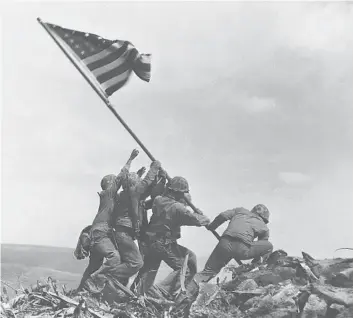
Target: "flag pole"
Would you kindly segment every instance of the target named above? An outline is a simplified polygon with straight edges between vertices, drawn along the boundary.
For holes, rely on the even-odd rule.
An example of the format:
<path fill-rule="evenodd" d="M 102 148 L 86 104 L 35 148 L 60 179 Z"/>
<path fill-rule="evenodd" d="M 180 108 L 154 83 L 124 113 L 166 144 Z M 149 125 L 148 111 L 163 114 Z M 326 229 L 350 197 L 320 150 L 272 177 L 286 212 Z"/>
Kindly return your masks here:
<path fill-rule="evenodd" d="M 38 16 L 37 20 L 39 23 L 54 41 L 66 56 L 80 73 L 86 80 L 102 100 L 108 108 L 110 110 L 123 126 L 130 134 L 143 150 L 150 159 L 151 161 L 155 161 L 154 157 L 136 135 L 122 118 L 116 111 L 113 107 L 109 100 L 107 95 L 100 89 L 97 86 L 87 74 L 83 71 L 81 67 L 77 62 L 67 51 L 60 41 L 54 36 L 50 30 L 42 21 Z M 190 206 L 195 213 L 199 213 L 198 209 L 194 206 L 192 202 L 184 195 L 184 199 L 186 203 Z M 212 230 L 210 231 L 215 235 L 218 240 L 220 240 L 220 236 L 216 231 Z M 166 173 L 166 177 L 170 182 L 171 177 Z"/>

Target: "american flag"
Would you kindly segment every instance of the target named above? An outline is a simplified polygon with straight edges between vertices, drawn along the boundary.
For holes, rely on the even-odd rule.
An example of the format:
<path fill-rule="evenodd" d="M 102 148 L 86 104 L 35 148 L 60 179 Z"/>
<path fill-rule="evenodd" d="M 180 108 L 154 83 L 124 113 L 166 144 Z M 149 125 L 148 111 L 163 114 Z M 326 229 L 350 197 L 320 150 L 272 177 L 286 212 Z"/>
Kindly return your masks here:
<path fill-rule="evenodd" d="M 63 28 L 57 25 L 43 22 L 54 37 L 60 41 L 64 41 L 67 46 L 69 51 L 76 57 L 80 65 L 91 73 L 107 96 L 111 96 L 115 92 L 125 85 L 130 77 L 132 70 L 140 78 L 145 81 L 149 82 L 151 70 L 150 54 L 140 54 L 134 46 L 129 41 L 116 40 L 112 41 L 91 33 L 87 33 L 69 29 Z"/>

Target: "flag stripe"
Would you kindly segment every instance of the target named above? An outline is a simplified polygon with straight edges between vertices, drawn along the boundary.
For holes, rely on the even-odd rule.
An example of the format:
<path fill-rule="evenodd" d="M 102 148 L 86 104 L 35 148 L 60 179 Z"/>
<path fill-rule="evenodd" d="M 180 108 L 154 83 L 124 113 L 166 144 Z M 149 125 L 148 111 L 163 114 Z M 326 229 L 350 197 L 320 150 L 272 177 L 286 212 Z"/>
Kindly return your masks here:
<path fill-rule="evenodd" d="M 102 84 L 103 83 L 123 73 L 132 67 L 128 64 L 130 63 L 123 63 L 123 64 L 101 75 L 97 77 L 98 82 Z"/>
<path fill-rule="evenodd" d="M 102 66 L 92 71 L 93 74 L 97 77 L 125 63 L 126 56 L 128 55 L 128 51 L 125 51 L 122 56 L 110 63 Z"/>
<path fill-rule="evenodd" d="M 105 91 L 108 96 L 111 96 L 114 92 L 118 90 L 123 86 L 126 84 L 129 79 L 129 77 L 126 78 L 126 79 L 116 84 L 111 86 L 107 89 Z"/>
<path fill-rule="evenodd" d="M 120 46 L 118 47 L 114 44 L 109 47 L 93 55 L 87 57 L 82 60 L 83 61 L 85 65 L 87 65 L 103 58 L 107 56 L 113 52 L 111 51 L 117 50 L 121 47 Z"/>
<path fill-rule="evenodd" d="M 126 44 L 121 47 L 117 48 L 112 46 L 112 49 L 109 54 L 102 58 L 91 63 L 87 64 L 88 69 L 92 71 L 95 69 L 96 69 L 114 61 L 116 59 L 120 58 L 125 52 L 127 48 Z M 108 50 L 110 49 L 109 47 Z"/>
<path fill-rule="evenodd" d="M 131 74 L 131 70 L 129 70 L 129 69 L 124 72 L 108 80 L 101 84 L 101 85 L 104 91 L 112 86 L 117 84 L 126 79 Z"/>
<path fill-rule="evenodd" d="M 143 59 L 139 59 L 135 61 L 135 68 L 136 68 L 140 70 L 145 72 L 149 72 L 151 71 L 151 67 L 150 64 L 149 64 L 145 62 L 141 60 Z"/>
<path fill-rule="evenodd" d="M 112 41 L 91 33 L 84 32 L 63 28 L 57 25 L 45 23 L 54 37 L 63 42 L 67 47 L 66 51 L 70 54 L 74 55 L 81 65 L 96 81 L 94 85 L 99 87 L 102 92 L 109 96 L 126 84 L 131 75 L 132 71 L 140 78 L 145 81 L 150 81 L 150 54 L 140 54 L 136 48 L 128 41 L 116 40 Z"/>

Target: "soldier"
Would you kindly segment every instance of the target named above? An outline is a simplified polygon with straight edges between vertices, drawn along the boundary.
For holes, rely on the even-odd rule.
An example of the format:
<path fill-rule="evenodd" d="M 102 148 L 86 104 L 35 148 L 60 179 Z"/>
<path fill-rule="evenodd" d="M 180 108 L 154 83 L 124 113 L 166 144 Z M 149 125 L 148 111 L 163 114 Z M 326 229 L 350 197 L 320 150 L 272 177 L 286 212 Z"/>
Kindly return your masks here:
<path fill-rule="evenodd" d="M 121 185 L 123 180 L 129 172 L 132 161 L 138 154 L 138 150 L 134 149 L 132 152 L 129 159 L 118 175 L 108 175 L 103 178 L 101 182 L 101 186 L 102 190 L 99 194 L 100 200 L 99 210 L 92 224 L 91 233 L 91 254 L 93 258 L 90 262 L 95 264 L 89 270 L 89 271 L 98 264 L 105 258 L 105 261 L 101 267 L 89 276 L 83 284 L 84 288 L 93 293 L 100 293 L 104 288 L 108 280 L 107 275 L 110 275 L 116 278 L 117 272 L 117 267 L 121 261 L 119 253 L 112 241 L 112 226 L 111 222 L 116 200 L 117 192 Z"/>
<path fill-rule="evenodd" d="M 140 178 L 144 171 L 138 170 L 142 173 L 129 173 L 122 183 L 123 191 L 119 193 L 119 200 L 114 213 L 114 224 L 115 232 L 114 236 L 121 258 L 121 262 L 117 267 L 117 274 L 121 283 L 126 286 L 130 277 L 136 274 L 143 267 L 143 258 L 139 250 L 134 241 L 137 238 L 139 238 L 141 230 L 146 222 L 146 217 L 143 202 L 150 194 L 152 184 L 161 168 L 160 161 L 155 161 L 151 163 L 150 169 L 143 180 Z"/>
<path fill-rule="evenodd" d="M 91 225 L 86 227 L 81 231 L 77 245 L 74 253 L 75 257 L 79 260 L 83 259 L 89 256 L 89 262 L 87 267 L 84 273 L 77 291 L 81 291 L 83 289 L 85 281 L 89 278 L 90 275 L 99 269 L 102 265 L 104 261 L 104 257 L 101 253 L 97 253 L 91 249 L 90 235 L 92 226 Z M 139 177 L 143 175 L 146 169 L 147 168 L 143 167 L 136 172 Z M 119 195 L 117 195 L 116 200 L 116 205 L 119 200 Z"/>
<path fill-rule="evenodd" d="M 208 225 L 210 220 L 199 211 L 199 213 L 191 213 L 186 207 L 184 203 L 181 203 L 185 193 L 189 193 L 189 186 L 187 180 L 181 177 L 174 177 L 168 185 L 166 191 L 162 196 L 158 196 L 154 199 L 152 209 L 152 216 L 147 230 L 147 234 L 149 239 L 148 248 L 148 253 L 145 258 L 144 265 L 139 274 L 141 278 L 140 287 L 138 291 L 141 294 L 147 292 L 153 284 L 157 272 L 162 260 L 174 270 L 162 283 L 155 287 L 163 294 L 170 296 L 180 287 L 180 282 L 175 280 L 176 275 L 180 272 L 187 254 L 188 254 L 188 263 L 185 282 L 190 281 L 197 272 L 197 266 L 196 255 L 191 251 L 185 247 L 178 244 L 177 241 L 180 237 L 181 226 L 195 226 L 199 227 Z"/>
<path fill-rule="evenodd" d="M 187 287 L 189 300 L 193 298 L 197 292 L 199 282 L 207 282 L 217 275 L 222 268 L 232 259 L 241 260 L 248 260 L 253 259 L 253 263 L 259 263 L 261 259 L 266 260 L 273 250 L 272 244 L 268 241 L 269 237 L 269 230 L 267 226 L 269 219 L 269 210 L 262 204 L 258 204 L 250 211 L 244 208 L 235 208 L 221 213 L 216 217 L 212 223 L 206 227 L 210 230 L 215 230 L 226 221 L 230 221 L 228 226 L 214 250 L 207 261 L 203 270 L 195 275 L 194 279 Z"/>

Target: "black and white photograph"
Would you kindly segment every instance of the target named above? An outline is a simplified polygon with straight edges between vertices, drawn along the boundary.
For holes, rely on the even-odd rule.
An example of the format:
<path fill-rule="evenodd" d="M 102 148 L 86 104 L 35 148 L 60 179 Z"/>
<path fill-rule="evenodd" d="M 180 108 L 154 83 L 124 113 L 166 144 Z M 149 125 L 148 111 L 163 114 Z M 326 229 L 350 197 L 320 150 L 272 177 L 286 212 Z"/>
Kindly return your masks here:
<path fill-rule="evenodd" d="M 0 4 L 1 82 L 1 289 L 0 318 L 353 318 L 353 3 L 348 1 L 5 1 Z"/>

